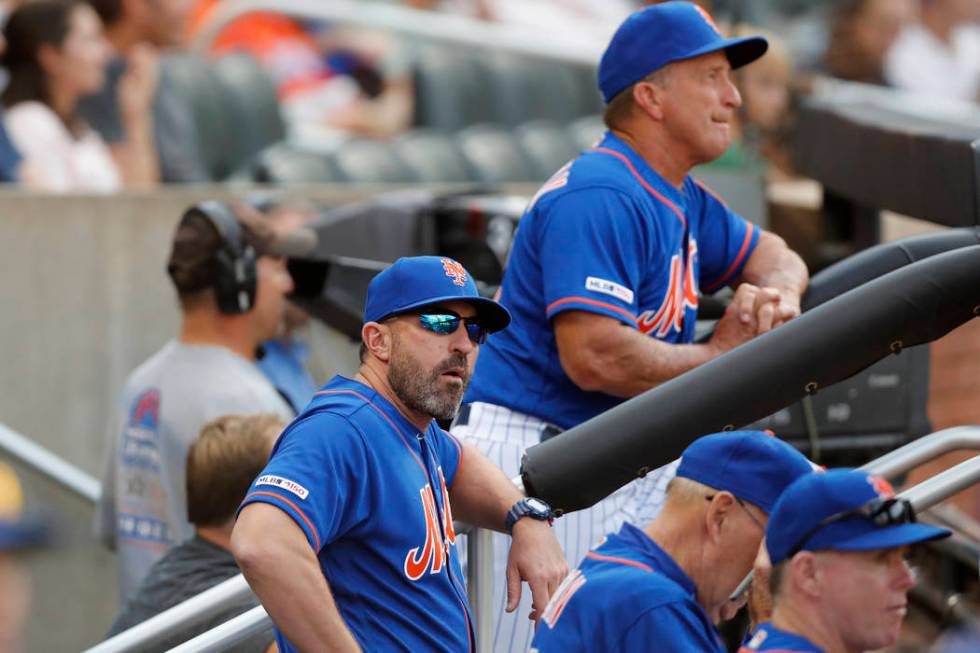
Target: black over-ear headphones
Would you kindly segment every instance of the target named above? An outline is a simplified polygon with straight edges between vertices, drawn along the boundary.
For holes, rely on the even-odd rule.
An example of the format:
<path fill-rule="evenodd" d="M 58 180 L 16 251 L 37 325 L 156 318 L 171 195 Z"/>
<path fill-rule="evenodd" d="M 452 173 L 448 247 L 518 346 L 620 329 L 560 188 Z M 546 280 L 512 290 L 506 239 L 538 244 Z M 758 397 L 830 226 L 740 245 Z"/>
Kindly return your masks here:
<path fill-rule="evenodd" d="M 221 239 L 221 243 L 214 255 L 216 278 L 213 285 L 219 311 L 225 314 L 239 314 L 247 312 L 254 306 L 257 284 L 257 256 L 253 247 L 245 241 L 243 229 L 227 204 L 214 200 L 197 203 L 190 210 L 206 218 L 217 231 Z"/>

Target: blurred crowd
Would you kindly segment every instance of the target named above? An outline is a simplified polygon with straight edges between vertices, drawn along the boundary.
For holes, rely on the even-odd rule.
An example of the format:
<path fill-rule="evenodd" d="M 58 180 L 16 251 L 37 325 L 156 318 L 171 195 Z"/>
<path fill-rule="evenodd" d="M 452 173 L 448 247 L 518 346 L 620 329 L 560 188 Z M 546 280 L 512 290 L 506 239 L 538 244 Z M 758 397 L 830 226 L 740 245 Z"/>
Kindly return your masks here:
<path fill-rule="evenodd" d="M 2 128 L 0 132 L 0 179 L 34 189 L 55 192 L 113 192 L 120 189 L 211 180 L 197 148 L 192 101 L 175 88 L 168 61 L 184 54 L 225 0 L 3 0 L 0 4 L 2 19 Z M 980 0 L 829 0 L 822 2 L 703 0 L 701 4 L 734 34 L 757 32 L 760 25 L 786 36 L 785 42 L 770 34 L 773 46 L 761 65 L 739 76 L 743 103 L 733 147 L 717 165 L 760 168 L 778 180 L 792 174 L 788 152 L 795 99 L 807 90 L 808 74 L 824 74 L 847 80 L 883 85 L 967 101 L 977 101 L 980 88 Z M 414 126 L 413 61 L 421 44 L 417 37 L 314 21 L 305 21 L 274 13 L 252 13 L 230 22 L 210 44 L 211 57 L 243 50 L 259 61 L 274 82 L 290 139 L 307 147 L 338 148 L 351 136 L 388 139 Z M 418 10 L 447 12 L 527 29 L 548 25 L 557 33 L 603 42 L 627 13 L 646 3 L 639 0 L 383 0 Z"/>

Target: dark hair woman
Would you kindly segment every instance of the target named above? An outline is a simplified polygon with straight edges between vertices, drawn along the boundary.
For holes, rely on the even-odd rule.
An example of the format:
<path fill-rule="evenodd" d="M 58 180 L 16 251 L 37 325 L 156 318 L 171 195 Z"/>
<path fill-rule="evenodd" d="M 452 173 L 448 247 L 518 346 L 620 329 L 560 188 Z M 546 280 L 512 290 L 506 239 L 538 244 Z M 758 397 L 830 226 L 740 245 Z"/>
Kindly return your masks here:
<path fill-rule="evenodd" d="M 123 186 L 123 178 L 106 144 L 75 112 L 80 97 L 100 90 L 105 80 L 105 68 L 111 53 L 98 16 L 89 5 L 78 0 L 36 0 L 20 6 L 12 12 L 3 30 L 7 45 L 1 61 L 9 73 L 9 82 L 0 99 L 6 109 L 5 122 L 8 132 L 33 172 L 31 186 L 59 192 L 82 191 L 111 192 Z M 151 126 L 148 118 L 152 89 L 148 93 L 140 76 L 148 76 L 144 70 L 133 81 L 120 87 L 129 90 L 134 114 L 143 114 L 143 118 L 132 122 L 148 134 Z M 140 141 L 152 146 L 152 137 L 140 133 Z"/>

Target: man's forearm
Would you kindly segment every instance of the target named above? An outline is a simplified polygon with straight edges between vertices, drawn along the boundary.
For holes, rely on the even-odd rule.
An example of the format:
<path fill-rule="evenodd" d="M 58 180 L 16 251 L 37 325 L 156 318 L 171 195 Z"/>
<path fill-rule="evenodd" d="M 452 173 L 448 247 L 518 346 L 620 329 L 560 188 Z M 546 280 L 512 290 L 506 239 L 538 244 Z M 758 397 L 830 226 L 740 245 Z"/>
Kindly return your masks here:
<path fill-rule="evenodd" d="M 341 616 L 315 556 L 299 527 L 284 513 L 274 506 L 263 504 L 251 504 L 243 510 L 233 534 L 232 549 L 245 577 L 276 625 L 290 642 L 303 652 L 330 650 L 343 653 L 359 652 L 360 648 Z"/>
<path fill-rule="evenodd" d="M 806 265 L 799 255 L 789 248 L 781 238 L 769 232 L 763 232 L 758 245 L 743 270 L 740 280 L 757 286 L 774 288 L 782 292 L 794 295 L 797 299 L 802 296 L 809 282 L 809 275 Z"/>

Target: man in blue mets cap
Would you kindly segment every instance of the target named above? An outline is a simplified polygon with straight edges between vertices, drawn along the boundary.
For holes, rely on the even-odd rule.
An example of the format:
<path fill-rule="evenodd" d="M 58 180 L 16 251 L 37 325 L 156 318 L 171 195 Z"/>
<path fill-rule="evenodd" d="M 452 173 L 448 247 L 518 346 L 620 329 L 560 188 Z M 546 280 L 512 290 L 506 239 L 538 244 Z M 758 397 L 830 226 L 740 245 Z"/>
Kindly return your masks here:
<path fill-rule="evenodd" d="M 675 477 L 668 486 L 666 502 L 660 515 L 642 530 L 628 523 L 587 555 L 581 565 L 560 586 L 546 608 L 533 641 L 533 650 L 540 652 L 666 651 L 711 653 L 726 651 L 716 630 L 731 593 L 753 565 L 766 527 L 767 518 L 782 491 L 797 479 L 811 473 L 811 463 L 793 447 L 765 432 L 749 431 L 708 435 L 697 440 L 684 451 Z"/>
<path fill-rule="evenodd" d="M 455 544 L 454 515 L 474 525 L 512 534 L 505 581 L 512 607 L 519 601 L 522 580 L 528 583 L 534 606 L 541 611 L 568 569 L 550 527 L 550 510 L 543 502 L 523 497 L 505 475 L 471 445 L 464 444 L 438 426 L 436 420 L 455 416 L 481 344 L 511 321 L 508 311 L 492 300 L 481 297 L 468 271 L 454 259 L 429 256 L 399 259 L 369 284 L 362 333 L 361 366 L 355 378 L 334 377 L 280 436 L 269 461 L 246 494 L 232 537 L 232 550 L 250 584 L 276 624 L 279 650 L 382 651 L 397 650 L 463 652 L 476 650 L 474 628 Z"/>
<path fill-rule="evenodd" d="M 691 2 L 665 2 L 634 12 L 618 27 L 598 65 L 598 87 L 606 103 L 603 118 L 608 130 L 597 144 L 555 172 L 529 203 L 514 241 L 498 300 L 513 314 L 513 324 L 485 346 L 452 433 L 475 444 L 509 475 L 516 475 L 524 450 L 700 365 L 798 315 L 808 276 L 804 263 L 780 238 L 743 218 L 689 174 L 694 166 L 720 157 L 730 143 L 733 118 L 742 102 L 731 72 L 763 55 L 768 45 L 762 37 L 726 39 L 706 11 Z M 556 521 L 555 530 L 570 562 L 576 563 L 605 534 L 629 519 L 648 523 L 662 504 L 665 486 L 673 473 L 673 464 L 650 474 L 592 507 Z M 735 297 L 708 341 L 693 342 L 700 295 L 732 287 Z M 517 616 L 497 614 L 495 652 L 525 650 L 533 634 L 520 609 Z M 502 559 L 507 540 L 497 537 L 497 560 Z"/>
<path fill-rule="evenodd" d="M 742 652 L 777 651 L 784 653 L 859 653 L 889 646 L 897 641 L 907 608 L 907 592 L 916 582 L 904 558 L 909 546 L 950 536 L 950 530 L 917 523 L 911 504 L 896 497 L 889 483 L 880 477 L 858 470 L 837 469 L 799 479 L 785 491 L 772 511 L 766 533 L 766 545 L 773 568 L 769 581 L 775 608 L 770 622 L 759 625 Z"/>

